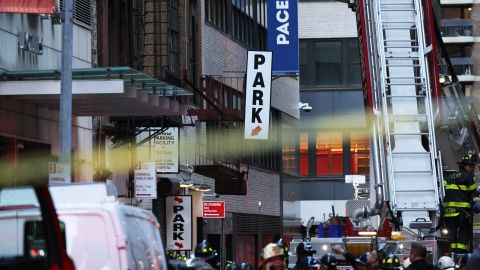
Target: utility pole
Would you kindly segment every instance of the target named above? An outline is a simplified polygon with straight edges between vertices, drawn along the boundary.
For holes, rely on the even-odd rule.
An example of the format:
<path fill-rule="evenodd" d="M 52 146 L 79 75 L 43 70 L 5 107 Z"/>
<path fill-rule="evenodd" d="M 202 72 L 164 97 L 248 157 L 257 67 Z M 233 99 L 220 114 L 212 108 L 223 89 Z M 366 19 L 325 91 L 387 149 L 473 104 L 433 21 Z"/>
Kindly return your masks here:
<path fill-rule="evenodd" d="M 73 21 L 73 0 L 64 0 L 63 27 L 62 55 L 61 70 L 61 82 L 60 105 L 59 140 L 59 161 L 71 168 L 72 125 L 72 71 Z M 65 182 L 71 182 L 70 169 L 67 173 Z"/>

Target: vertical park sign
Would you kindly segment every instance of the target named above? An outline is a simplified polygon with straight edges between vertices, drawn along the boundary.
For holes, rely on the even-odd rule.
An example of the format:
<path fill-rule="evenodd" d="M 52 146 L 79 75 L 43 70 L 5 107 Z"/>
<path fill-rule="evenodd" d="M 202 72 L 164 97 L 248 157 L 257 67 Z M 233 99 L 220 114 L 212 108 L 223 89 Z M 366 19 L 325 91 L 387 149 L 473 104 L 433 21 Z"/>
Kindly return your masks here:
<path fill-rule="evenodd" d="M 177 196 L 172 196 L 166 197 L 166 248 L 170 250 L 192 250 L 192 201 L 191 196 L 185 195 L 179 195 Z"/>
<path fill-rule="evenodd" d="M 269 129 L 270 111 L 271 84 L 272 68 L 272 52 L 264 51 L 249 51 L 248 54 L 247 65 L 246 88 L 245 111 L 245 122 L 244 139 L 263 140 L 268 140 Z"/>

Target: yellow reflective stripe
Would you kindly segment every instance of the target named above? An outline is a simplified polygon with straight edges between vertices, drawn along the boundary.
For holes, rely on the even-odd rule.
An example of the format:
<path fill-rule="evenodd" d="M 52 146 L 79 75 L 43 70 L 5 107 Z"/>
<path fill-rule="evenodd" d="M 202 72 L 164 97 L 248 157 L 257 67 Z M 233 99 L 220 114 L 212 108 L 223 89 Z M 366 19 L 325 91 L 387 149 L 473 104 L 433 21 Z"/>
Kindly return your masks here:
<path fill-rule="evenodd" d="M 467 245 L 459 243 L 456 243 L 456 248 L 458 249 L 462 249 L 466 250 L 467 249 Z"/>
<path fill-rule="evenodd" d="M 476 189 L 476 184 L 472 184 L 472 185 L 467 187 L 466 185 L 447 184 L 446 184 L 444 184 L 445 189 L 448 190 L 458 190 L 467 191 L 471 191 Z"/>
<path fill-rule="evenodd" d="M 457 244 L 455 243 L 451 243 L 451 247 L 452 249 L 457 247 Z"/>
<path fill-rule="evenodd" d="M 449 214 L 444 214 L 444 217 L 454 217 L 459 215 L 461 213 L 447 213 Z"/>
<path fill-rule="evenodd" d="M 446 202 L 445 205 L 447 207 L 455 207 L 468 208 L 470 207 L 470 203 L 466 202 Z"/>
<path fill-rule="evenodd" d="M 468 188 L 467 186 L 468 191 L 472 191 L 476 189 L 477 188 L 476 184 L 474 184 L 470 185 Z"/>

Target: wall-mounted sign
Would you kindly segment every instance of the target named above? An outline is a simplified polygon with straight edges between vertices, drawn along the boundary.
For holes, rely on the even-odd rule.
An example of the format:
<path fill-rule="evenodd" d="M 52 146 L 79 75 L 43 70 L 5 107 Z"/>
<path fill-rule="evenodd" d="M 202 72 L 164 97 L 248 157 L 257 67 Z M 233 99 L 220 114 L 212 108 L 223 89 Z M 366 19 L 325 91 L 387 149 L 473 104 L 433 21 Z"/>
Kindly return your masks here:
<path fill-rule="evenodd" d="M 135 198 L 157 198 L 157 186 L 155 166 L 155 162 L 146 162 L 136 161 L 135 164 L 134 172 L 135 194 Z"/>
<path fill-rule="evenodd" d="M 298 29 L 297 0 L 269 0 L 267 9 L 268 29 L 268 50 L 273 51 L 273 73 L 298 73 L 299 71 Z"/>
<path fill-rule="evenodd" d="M 270 104 L 271 88 L 271 78 L 272 52 L 260 51 L 248 51 L 247 70 L 246 91 L 245 110 L 245 122 L 244 139 L 252 139 L 267 140 L 269 131 Z"/>
<path fill-rule="evenodd" d="M 203 207 L 202 214 L 203 218 L 225 218 L 225 202 L 223 201 L 204 201 L 203 203 Z"/>
<path fill-rule="evenodd" d="M 166 242 L 166 248 L 172 250 L 192 250 L 192 203 L 191 196 L 185 195 L 181 195 L 175 196 L 166 197 Z"/>
<path fill-rule="evenodd" d="M 30 0 L 26 1 L 12 0 L 2 0 L 0 3 L 0 13 L 19 13 L 42 14 L 54 14 L 57 12 L 56 7 L 56 0 Z"/>
<path fill-rule="evenodd" d="M 176 127 L 171 127 L 162 132 L 155 136 L 154 141 L 154 154 L 156 166 L 156 171 L 159 173 L 179 173 L 179 129 Z"/>
<path fill-rule="evenodd" d="M 49 162 L 48 167 L 49 165 L 49 183 L 70 183 L 71 181 L 71 168 L 70 164 L 59 163 L 53 162 Z"/>

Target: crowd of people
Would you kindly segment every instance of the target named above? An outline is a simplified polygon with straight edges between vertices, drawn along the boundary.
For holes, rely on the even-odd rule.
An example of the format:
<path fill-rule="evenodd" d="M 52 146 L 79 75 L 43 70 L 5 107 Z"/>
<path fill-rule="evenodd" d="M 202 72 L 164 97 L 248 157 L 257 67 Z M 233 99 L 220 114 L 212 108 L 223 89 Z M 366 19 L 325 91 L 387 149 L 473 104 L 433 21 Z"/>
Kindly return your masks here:
<path fill-rule="evenodd" d="M 296 263 L 292 270 L 335 270 L 340 269 L 340 263 L 337 257 L 343 257 L 346 259 L 341 264 L 350 266 L 355 270 L 480 270 L 480 246 L 472 253 L 456 256 L 456 260 L 449 256 L 440 257 L 435 265 L 427 262 L 428 253 L 426 247 L 419 242 L 412 242 L 408 258 L 403 258 L 403 262 L 396 254 L 386 252 L 384 249 L 376 249 L 361 255 L 357 257 L 350 253 L 339 247 L 332 247 L 332 253 L 325 254 L 318 259 L 315 256 L 316 252 L 309 242 L 302 242 L 297 245 L 295 252 L 296 256 Z M 183 262 L 183 266 L 176 269 L 203 269 L 207 270 L 220 268 L 217 251 L 210 246 L 207 241 L 203 241 L 197 245 L 190 259 L 183 255 L 179 255 L 175 257 L 169 254 L 170 259 L 174 259 Z M 258 266 L 259 269 L 270 270 L 287 270 L 289 265 L 288 261 L 289 251 L 287 245 L 281 240 L 275 243 L 270 243 L 263 248 L 261 255 L 261 262 Z M 223 266 L 223 270 L 250 270 L 255 268 L 250 264 L 246 263 L 236 263 L 228 260 Z"/>

